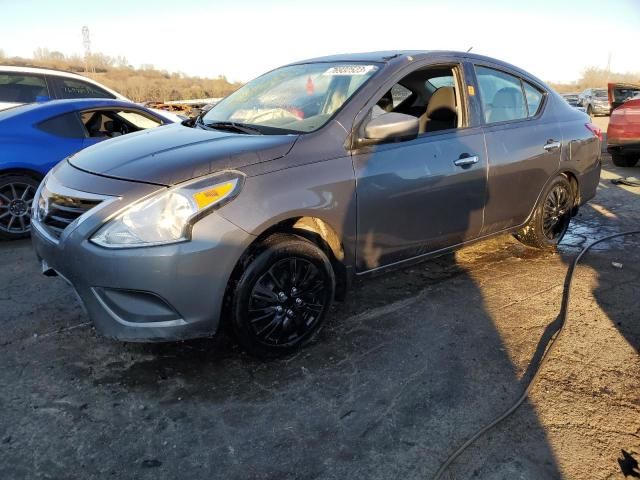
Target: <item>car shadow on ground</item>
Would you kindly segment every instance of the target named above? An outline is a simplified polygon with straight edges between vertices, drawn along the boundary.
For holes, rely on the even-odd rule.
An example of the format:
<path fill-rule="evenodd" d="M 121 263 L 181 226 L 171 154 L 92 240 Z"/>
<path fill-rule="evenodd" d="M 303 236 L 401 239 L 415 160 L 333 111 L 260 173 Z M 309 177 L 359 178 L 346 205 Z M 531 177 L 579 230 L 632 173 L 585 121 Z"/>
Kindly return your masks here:
<path fill-rule="evenodd" d="M 189 449 L 179 453 L 191 457 L 207 451 L 206 470 L 214 466 L 223 478 L 430 478 L 451 452 L 486 422 L 506 410 L 520 394 L 534 369 L 519 373 L 485 303 L 482 289 L 469 269 L 482 269 L 489 281 L 496 262 L 509 261 L 515 255 L 528 262 L 549 254 L 512 246 L 463 265 L 453 253 L 401 270 L 358 281 L 348 301 L 333 306 L 329 323 L 314 344 L 287 358 L 265 362 L 242 355 L 228 339 L 198 340 L 178 344 L 118 346 L 124 351 L 121 358 L 91 369 L 89 376 L 95 388 L 124 391 L 147 404 L 156 405 L 152 421 L 162 426 L 162 419 L 175 417 L 193 429 Z M 536 441 L 525 451 L 506 451 L 500 461 L 502 475 L 518 474 L 523 478 L 560 478 L 560 472 L 533 407 L 527 402 L 520 408 L 526 419 L 526 435 Z M 179 471 L 178 462 L 170 461 L 160 467 L 169 475 Z M 539 361 L 545 345 L 541 342 L 533 356 L 533 363 Z M 223 433 L 224 444 L 207 450 Z M 477 475 L 476 468 L 469 467 L 465 476 Z M 206 424 L 198 424 L 203 411 L 208 417 Z"/>
<path fill-rule="evenodd" d="M 519 290 L 532 291 L 551 261 L 550 253 L 533 251 L 501 238 L 463 258 L 453 254 L 358 282 L 347 301 L 334 305 L 326 328 L 312 345 L 287 358 L 265 362 L 246 356 L 226 337 L 169 344 L 135 345 L 110 341 L 83 327 L 47 337 L 7 345 L 3 350 L 5 368 L 0 378 L 10 388 L 0 398 L 6 416 L 0 460 L 2 478 L 67 476 L 70 466 L 77 466 L 78 478 L 126 477 L 135 471 L 138 478 L 194 476 L 231 479 L 336 478 L 430 478 L 444 459 L 475 431 L 509 407 L 520 394 L 539 361 L 547 339 L 559 325 L 554 313 L 530 331 L 537 339 L 524 361 L 515 365 L 513 350 L 496 324 L 494 302 L 505 308 L 520 300 Z M 518 411 L 517 421 L 490 432 L 483 440 L 495 446 L 488 454 L 478 448 L 471 461 L 465 456 L 456 463 L 455 478 L 564 478 L 535 406 L 528 400 Z M 627 262 L 627 254 L 619 253 L 624 268 L 609 271 L 611 259 L 595 255 L 584 262 L 600 275 L 593 294 L 630 344 L 638 351 L 637 323 L 628 322 L 615 296 L 609 298 L 623 274 L 636 272 L 637 262 Z M 620 230 L 619 219 L 591 215 L 576 222 L 561 253 L 566 264 L 578 252 L 579 238 Z M 53 299 L 59 315 L 73 314 L 77 320 L 87 321 L 73 308 Z M 535 313 L 514 311 L 512 323 L 524 322 Z M 633 278 L 622 286 L 632 295 Z M 31 318 L 26 305 L 19 317 Z M 564 268 L 552 273 L 562 281 Z M 37 461 L 23 452 L 37 452 Z M 523 441 L 502 443 L 503 438 Z"/>

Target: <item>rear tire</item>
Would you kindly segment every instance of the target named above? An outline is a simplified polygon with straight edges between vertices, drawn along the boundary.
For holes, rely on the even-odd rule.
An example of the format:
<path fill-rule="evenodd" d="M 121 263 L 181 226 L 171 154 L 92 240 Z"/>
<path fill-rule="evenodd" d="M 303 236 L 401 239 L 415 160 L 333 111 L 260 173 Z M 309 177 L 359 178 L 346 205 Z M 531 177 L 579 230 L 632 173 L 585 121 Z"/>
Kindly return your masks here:
<path fill-rule="evenodd" d="M 0 239 L 15 240 L 28 237 L 30 233 L 31 224 L 30 219 L 30 214 L 32 201 L 39 184 L 37 180 L 30 176 L 17 174 L 0 175 Z"/>
<path fill-rule="evenodd" d="M 638 161 L 638 157 L 631 156 L 623 154 L 618 153 L 614 153 L 610 156 L 612 156 L 612 161 L 614 165 L 621 167 L 631 167 L 635 166 Z"/>
<path fill-rule="evenodd" d="M 594 117 L 593 109 L 591 105 L 588 105 L 586 111 L 588 115 Z"/>
<path fill-rule="evenodd" d="M 314 244 L 300 236 L 279 234 L 267 239 L 241 275 L 231 301 L 231 327 L 240 346 L 251 355 L 262 358 L 272 358 L 290 353 L 313 339 L 321 329 L 335 294 L 335 279 L 332 265 L 326 254 Z"/>
<path fill-rule="evenodd" d="M 560 243 L 568 228 L 571 218 L 571 212 L 575 204 L 573 189 L 568 179 L 563 176 L 558 176 L 545 188 L 530 220 L 523 228 L 514 234 L 515 238 L 529 247 L 548 250 L 553 249 Z"/>

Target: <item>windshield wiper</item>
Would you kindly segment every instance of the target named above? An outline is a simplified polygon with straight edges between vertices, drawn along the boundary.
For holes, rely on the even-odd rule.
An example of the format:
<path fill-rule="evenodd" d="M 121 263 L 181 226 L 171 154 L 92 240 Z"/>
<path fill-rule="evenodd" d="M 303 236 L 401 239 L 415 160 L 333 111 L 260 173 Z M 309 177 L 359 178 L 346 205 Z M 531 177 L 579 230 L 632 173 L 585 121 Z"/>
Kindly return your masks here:
<path fill-rule="evenodd" d="M 223 130 L 231 130 L 236 131 L 247 134 L 256 134 L 261 135 L 263 134 L 258 128 L 245 124 L 228 121 L 221 121 L 219 122 L 201 123 L 204 127 Z"/>

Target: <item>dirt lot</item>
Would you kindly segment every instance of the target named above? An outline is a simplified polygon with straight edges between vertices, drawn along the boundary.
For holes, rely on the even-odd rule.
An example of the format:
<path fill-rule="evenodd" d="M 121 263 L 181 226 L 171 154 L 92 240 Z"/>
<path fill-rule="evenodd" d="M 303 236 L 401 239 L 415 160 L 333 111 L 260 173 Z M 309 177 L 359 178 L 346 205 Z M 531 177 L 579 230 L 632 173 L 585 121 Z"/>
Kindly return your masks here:
<path fill-rule="evenodd" d="M 335 305 L 331 321 L 315 343 L 291 358 L 264 363 L 246 357 L 225 338 L 168 345 L 125 345 L 97 336 L 63 280 L 41 277 L 28 242 L 0 244 L 0 308 L 3 330 L 0 346 L 0 468 L 1 479 L 194 478 L 250 479 L 430 479 L 442 461 L 478 428 L 511 404 L 519 395 L 542 348 L 540 339 L 557 317 L 566 266 L 586 242 L 607 234 L 640 227 L 640 190 L 611 185 L 610 178 L 640 174 L 640 169 L 616 169 L 606 160 L 598 197 L 582 209 L 558 253 L 543 253 L 527 249 L 506 235 L 409 269 L 362 281 L 346 302 Z M 640 247 L 640 235 L 612 240 L 589 254 L 577 272 L 567 329 L 526 403 L 511 417 L 470 448 L 449 471 L 454 479 L 624 479 L 618 460 L 623 450 L 640 460 Z"/>

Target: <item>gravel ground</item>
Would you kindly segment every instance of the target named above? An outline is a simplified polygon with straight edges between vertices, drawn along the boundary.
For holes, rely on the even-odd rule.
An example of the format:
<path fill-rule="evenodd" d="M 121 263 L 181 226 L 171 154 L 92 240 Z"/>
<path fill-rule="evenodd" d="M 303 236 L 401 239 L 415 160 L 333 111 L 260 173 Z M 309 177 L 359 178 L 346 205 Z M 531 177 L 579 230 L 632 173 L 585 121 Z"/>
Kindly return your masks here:
<path fill-rule="evenodd" d="M 639 174 L 640 169 L 615 169 L 606 158 L 599 196 L 582 209 L 557 254 L 529 250 L 505 235 L 414 267 L 360 281 L 347 301 L 335 305 L 329 323 L 315 343 L 290 358 L 262 363 L 245 356 L 226 338 L 161 345 L 126 345 L 97 336 L 63 280 L 41 277 L 28 241 L 0 244 L 0 308 L 3 330 L 0 346 L 0 479 L 194 478 L 254 479 L 430 479 L 441 463 L 472 433 L 509 406 L 519 395 L 544 347 L 540 340 L 557 318 L 566 267 L 585 243 L 603 235 L 640 227 L 640 190 L 611 185 L 609 178 Z M 640 235 L 613 240 L 589 253 L 577 272 L 566 328 L 528 399 L 517 412 L 469 448 L 450 469 L 450 478 L 525 479 L 625 479 L 618 461 L 623 451 L 640 460 L 640 294 Z"/>

